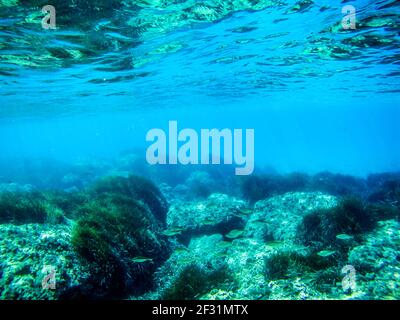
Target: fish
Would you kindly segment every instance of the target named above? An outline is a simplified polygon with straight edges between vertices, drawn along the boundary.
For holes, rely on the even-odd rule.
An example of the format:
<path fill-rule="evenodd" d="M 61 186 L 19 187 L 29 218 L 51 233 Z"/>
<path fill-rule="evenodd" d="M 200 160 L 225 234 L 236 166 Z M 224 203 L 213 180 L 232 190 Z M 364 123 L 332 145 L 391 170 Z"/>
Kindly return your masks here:
<path fill-rule="evenodd" d="M 259 218 L 260 219 L 252 220 L 251 223 L 262 224 L 266 224 L 267 222 L 266 223 L 265 219 Z"/>
<path fill-rule="evenodd" d="M 178 247 L 180 248 L 176 248 L 175 251 L 177 253 L 184 253 L 189 251 L 187 248 L 183 247 Z"/>
<path fill-rule="evenodd" d="M 243 230 L 236 229 L 232 230 L 227 234 L 224 236 L 230 239 L 234 239 L 240 237 L 244 232 L 244 230 Z"/>
<path fill-rule="evenodd" d="M 228 256 L 227 253 L 224 253 L 220 252 L 216 254 L 216 257 L 227 257 Z"/>
<path fill-rule="evenodd" d="M 328 257 L 334 254 L 335 252 L 336 254 L 336 251 L 328 250 L 323 250 L 319 252 L 318 251 L 317 255 L 323 257 Z"/>
<path fill-rule="evenodd" d="M 349 240 L 353 239 L 353 236 L 351 236 L 347 234 L 339 234 L 335 236 L 337 237 L 336 238 L 340 240 Z"/>
<path fill-rule="evenodd" d="M 162 234 L 166 236 L 170 236 L 169 237 L 181 234 L 185 229 L 184 228 L 176 227 L 175 228 L 171 228 L 163 231 Z"/>
<path fill-rule="evenodd" d="M 218 247 L 223 248 L 227 248 L 231 246 L 232 244 L 231 242 L 227 241 L 220 241 L 217 245 Z"/>
<path fill-rule="evenodd" d="M 181 257 L 183 258 L 178 258 L 178 260 L 179 262 L 184 264 L 189 263 L 190 263 L 194 262 L 194 258 L 190 257 Z"/>
<path fill-rule="evenodd" d="M 267 241 L 266 244 L 267 246 L 272 247 L 276 247 L 284 245 L 284 242 L 282 241 L 277 240 L 273 240 L 271 241 Z"/>
<path fill-rule="evenodd" d="M 138 257 L 135 257 L 131 259 L 133 261 L 131 262 L 138 263 L 151 262 L 154 260 L 151 258 L 140 256 L 136 256 Z"/>
<path fill-rule="evenodd" d="M 201 224 L 206 225 L 210 225 L 215 223 L 214 220 L 208 218 L 203 220 L 202 219 Z"/>
<path fill-rule="evenodd" d="M 238 210 L 240 214 L 247 215 L 249 215 L 253 213 L 253 210 L 246 208 L 239 208 Z"/>

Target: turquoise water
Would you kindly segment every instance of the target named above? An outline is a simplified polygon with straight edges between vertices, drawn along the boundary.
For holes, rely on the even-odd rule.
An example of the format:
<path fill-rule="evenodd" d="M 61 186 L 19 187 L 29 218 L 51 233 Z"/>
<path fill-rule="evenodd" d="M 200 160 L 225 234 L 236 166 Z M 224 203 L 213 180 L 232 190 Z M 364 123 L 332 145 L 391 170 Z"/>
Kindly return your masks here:
<path fill-rule="evenodd" d="M 284 0 L 252 1 L 248 0 L 124 1 L 51 1 L 56 10 L 56 30 L 43 30 L 41 9 L 48 1 L 2 0 L 0 8 L 0 191 L 18 195 L 18 202 L 30 202 L 32 190 L 42 192 L 47 204 L 62 216 L 54 227 L 40 224 L 47 232 L 64 232 L 64 226 L 87 217 L 70 196 L 85 194 L 86 200 L 101 201 L 89 191 L 100 178 L 115 176 L 125 179 L 132 174 L 149 178 L 167 200 L 170 214 L 153 230 L 155 234 L 176 227 L 172 222 L 180 213 L 171 208 L 184 201 L 187 217 L 199 205 L 210 206 L 221 216 L 228 216 L 243 206 L 255 212 L 238 223 L 228 218 L 225 225 L 217 217 L 200 212 L 170 239 L 173 243 L 157 250 L 125 249 L 137 252 L 111 272 L 134 273 L 138 264 L 143 265 L 149 280 L 159 270 L 158 281 L 168 288 L 165 280 L 169 264 L 186 265 L 174 256 L 178 245 L 188 246 L 191 253 L 223 240 L 235 243 L 228 253 L 216 253 L 218 262 L 224 254 L 228 265 L 244 263 L 232 259 L 241 251 L 263 256 L 246 241 L 254 237 L 268 247 L 268 241 L 281 241 L 290 247 L 293 239 L 270 234 L 260 240 L 249 229 L 265 209 L 265 204 L 256 201 L 270 201 L 275 210 L 286 201 L 280 197 L 287 192 L 297 192 L 289 197 L 295 202 L 304 197 L 309 209 L 319 208 L 320 198 L 314 192 L 324 192 L 338 199 L 326 199 L 328 208 L 349 195 L 357 196 L 366 208 L 370 205 L 388 205 L 373 218 L 380 228 L 335 227 L 335 232 L 357 237 L 346 248 L 306 245 L 314 255 L 324 249 L 338 252 L 334 260 L 337 270 L 361 252 L 350 253 L 359 244 L 367 251 L 372 244 L 388 242 L 386 249 L 396 256 L 398 249 L 391 249 L 398 239 L 379 239 L 386 227 L 398 233 L 398 214 L 391 211 L 399 209 L 400 131 L 400 45 L 400 7 L 398 1 L 356 1 Z M 195 166 L 165 165 L 148 166 L 145 156 L 150 143 L 146 141 L 146 133 L 155 127 L 168 131 L 168 121 L 177 120 L 179 129 L 254 129 L 255 171 L 247 180 L 237 177 L 230 165 Z M 99 297 L 198 298 L 206 293 L 206 298 L 290 298 L 399 298 L 397 267 L 378 275 L 398 289 L 383 289 L 371 297 L 373 283 L 345 296 L 334 286 L 342 280 L 330 277 L 331 289 L 311 286 L 307 295 L 282 292 L 277 281 L 267 291 L 258 287 L 250 294 L 253 284 L 246 278 L 257 277 L 242 269 L 231 270 L 239 278 L 240 295 L 218 283 L 189 296 L 174 292 L 163 296 L 156 285 L 129 284 L 124 289 L 84 285 L 83 296 L 97 291 Z M 1 281 L 2 298 L 54 298 L 53 295 L 30 293 L 31 284 L 12 295 Z M 356 29 L 344 30 L 341 24 L 343 5 L 352 5 L 356 10 Z M 4 204 L 0 211 L 7 212 L 1 222 L 4 229 L 20 226 L 19 213 Z M 132 262 L 132 256 L 148 256 L 160 249 L 175 253 L 150 257 L 151 261 Z M 50 195 L 54 190 L 66 193 L 63 206 Z M 225 237 L 230 230 L 245 230 L 244 234 L 233 239 Z M 211 198 L 215 193 L 223 193 L 237 199 Z M 192 234 L 217 237 L 190 241 Z M 215 201 L 230 210 L 221 212 L 213 207 Z M 74 252 L 87 259 L 74 241 Z M 299 180 L 291 181 L 293 172 L 302 174 Z M 275 275 L 263 280 L 267 284 L 278 279 Z M 111 183 L 112 194 L 123 192 Z M 21 225 L 39 222 L 28 217 Z M 72 276 L 61 283 L 71 286 Z M 289 211 L 298 212 L 298 207 L 290 205 Z M 8 265 L 3 264 L 3 274 L 8 274 Z M 6 250 L 0 253 L 11 259 L 11 254 Z M 295 230 L 298 222 L 289 220 Z M 80 295 L 68 292 L 65 297 Z"/>
<path fill-rule="evenodd" d="M 305 2 L 302 9 L 293 10 L 294 1 L 280 2 L 266 1 L 252 7 L 250 2 L 242 1 L 223 10 L 224 1 L 199 2 L 189 1 L 168 6 L 166 2 L 136 6 L 128 2 L 104 2 L 96 16 L 90 6 L 74 9 L 82 15 L 78 18 L 71 4 L 59 2 L 58 30 L 42 30 L 40 24 L 41 15 L 30 23 L 25 21 L 36 12 L 35 7 L 25 4 L 2 9 L 1 88 L 1 117 L 2 157 L 32 155 L 57 158 L 113 155 L 128 148 L 147 146 L 144 137 L 149 129 L 159 127 L 167 128 L 168 121 L 178 119 L 182 128 L 255 128 L 257 164 L 274 166 L 279 170 L 316 172 L 324 170 L 360 175 L 377 172 L 398 170 L 400 161 L 398 121 L 399 117 L 398 30 L 398 7 L 395 2 L 356 1 L 358 30 L 343 31 L 340 27 L 342 16 L 339 5 L 321 1 Z M 195 14 L 200 8 L 211 10 L 209 14 Z M 40 8 L 41 1 L 36 1 L 36 8 Z"/>

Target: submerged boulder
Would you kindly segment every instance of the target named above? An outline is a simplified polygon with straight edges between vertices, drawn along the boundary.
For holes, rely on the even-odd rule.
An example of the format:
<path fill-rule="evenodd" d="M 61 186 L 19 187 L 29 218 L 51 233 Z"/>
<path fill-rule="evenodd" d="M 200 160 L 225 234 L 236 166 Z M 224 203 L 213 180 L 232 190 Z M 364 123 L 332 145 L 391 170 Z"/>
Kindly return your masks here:
<path fill-rule="evenodd" d="M 183 230 L 182 235 L 189 240 L 192 235 L 220 233 L 224 234 L 233 229 L 244 227 L 244 221 L 241 215 L 241 210 L 245 208 L 245 202 L 241 200 L 224 194 L 215 193 L 210 195 L 205 201 L 183 202 L 179 202 L 171 206 L 167 216 L 167 224 L 168 228 L 177 228 Z"/>
<path fill-rule="evenodd" d="M 87 286 L 92 288 L 86 293 L 91 298 L 103 298 L 114 297 L 122 298 L 129 294 L 143 292 L 153 287 L 152 275 L 158 266 L 168 258 L 170 251 L 169 241 L 162 233 L 165 223 L 165 217 L 167 206 L 166 202 L 158 188 L 149 181 L 140 177 L 130 176 L 129 178 L 113 177 L 102 179 L 89 190 L 89 199 L 76 210 L 77 220 L 73 229 L 72 240 L 73 247 L 83 262 L 90 269 L 90 278 Z"/>
<path fill-rule="evenodd" d="M 155 291 L 140 297 L 142 299 L 198 299 L 214 288 L 218 288 L 222 287 L 227 289 L 234 285 L 232 277 L 228 272 L 227 266 L 225 262 L 226 257 L 226 253 L 228 249 L 222 235 L 218 234 L 193 238 L 187 247 L 179 245 L 168 259 L 155 274 L 155 281 L 158 285 Z"/>
<path fill-rule="evenodd" d="M 24 225 L 1 224 L 0 229 L 0 299 L 34 300 L 39 299 L 58 299 L 68 292 L 73 290 L 85 283 L 89 275 L 88 270 L 79 260 L 71 245 L 71 227 L 63 225 L 28 224 Z M 45 280 L 52 271 L 56 272 L 53 279 Z"/>
<path fill-rule="evenodd" d="M 356 278 L 356 287 L 348 297 L 360 299 L 400 299 L 400 254 L 399 250 L 400 238 L 400 222 L 394 220 L 378 221 L 378 227 L 372 232 L 367 235 L 363 244 L 355 247 L 349 252 L 348 259 L 348 264 L 354 266 Z"/>
<path fill-rule="evenodd" d="M 331 195 L 325 194 L 318 192 L 292 192 L 277 196 L 268 199 L 259 201 L 255 204 L 254 213 L 250 216 L 245 229 L 245 236 L 265 241 L 270 240 L 293 241 L 296 237 L 297 229 L 304 216 L 313 211 L 321 208 L 326 209 L 331 208 L 337 205 L 337 198 Z"/>

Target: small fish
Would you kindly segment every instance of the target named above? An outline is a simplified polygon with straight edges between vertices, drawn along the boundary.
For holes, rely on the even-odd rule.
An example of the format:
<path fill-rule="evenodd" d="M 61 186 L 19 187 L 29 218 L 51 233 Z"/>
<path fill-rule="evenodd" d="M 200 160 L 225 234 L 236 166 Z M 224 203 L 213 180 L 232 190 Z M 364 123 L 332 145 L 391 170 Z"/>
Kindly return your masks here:
<path fill-rule="evenodd" d="M 268 223 L 264 220 L 266 219 L 264 219 L 258 218 L 260 219 L 252 220 L 251 223 L 261 224 L 265 224 Z"/>
<path fill-rule="evenodd" d="M 181 257 L 183 258 L 179 258 L 178 261 L 181 263 L 185 263 L 183 264 L 190 263 L 194 262 L 194 259 L 190 257 Z"/>
<path fill-rule="evenodd" d="M 217 245 L 218 247 L 223 248 L 227 248 L 231 246 L 232 244 L 231 242 L 227 241 L 220 241 Z"/>
<path fill-rule="evenodd" d="M 349 240 L 353 239 L 353 236 L 352 236 L 345 234 L 339 234 L 335 236 L 337 237 L 336 238 L 340 240 Z"/>
<path fill-rule="evenodd" d="M 227 253 L 225 253 L 219 252 L 221 253 L 217 253 L 216 256 L 217 257 L 227 257 L 228 256 Z"/>
<path fill-rule="evenodd" d="M 185 253 L 189 251 L 187 248 L 183 247 L 178 247 L 180 248 L 176 248 L 175 251 L 177 253 Z"/>
<path fill-rule="evenodd" d="M 234 239 L 240 237 L 244 232 L 243 230 L 235 229 L 233 230 L 232 230 L 227 234 L 224 236 L 230 239 Z"/>
<path fill-rule="evenodd" d="M 337 251 L 327 250 L 323 250 L 319 252 L 318 251 L 317 255 L 323 257 L 328 257 L 334 254 Z"/>
<path fill-rule="evenodd" d="M 171 236 L 169 237 L 181 234 L 184 229 L 179 227 L 174 228 L 168 229 L 163 231 L 162 234 L 166 236 Z"/>
<path fill-rule="evenodd" d="M 276 247 L 284 245 L 284 242 L 283 241 L 273 240 L 271 241 L 267 241 L 266 244 L 267 246 L 275 248 L 273 247 Z"/>
<path fill-rule="evenodd" d="M 141 256 L 137 256 L 137 257 L 132 258 L 132 262 L 137 263 L 151 262 L 154 260 L 151 258 Z"/>
<path fill-rule="evenodd" d="M 244 215 L 249 215 L 253 213 L 253 210 L 246 208 L 240 208 L 238 209 L 239 213 L 240 213 Z"/>
<path fill-rule="evenodd" d="M 210 219 L 209 220 L 208 218 L 203 220 L 202 219 L 201 224 L 206 225 L 210 225 L 215 223 L 214 220 Z"/>

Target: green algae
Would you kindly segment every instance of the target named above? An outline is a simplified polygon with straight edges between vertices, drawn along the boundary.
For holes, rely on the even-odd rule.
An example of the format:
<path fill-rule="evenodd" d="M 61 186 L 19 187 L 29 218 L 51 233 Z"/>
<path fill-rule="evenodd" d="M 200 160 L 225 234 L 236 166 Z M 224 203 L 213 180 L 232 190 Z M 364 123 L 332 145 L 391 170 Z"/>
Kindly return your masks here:
<path fill-rule="evenodd" d="M 35 222 L 42 223 L 46 221 L 47 217 L 47 213 L 44 199 L 37 193 L 16 193 L 6 192 L 4 193 L 0 193 L 0 223 L 10 223 L 19 224 Z"/>

